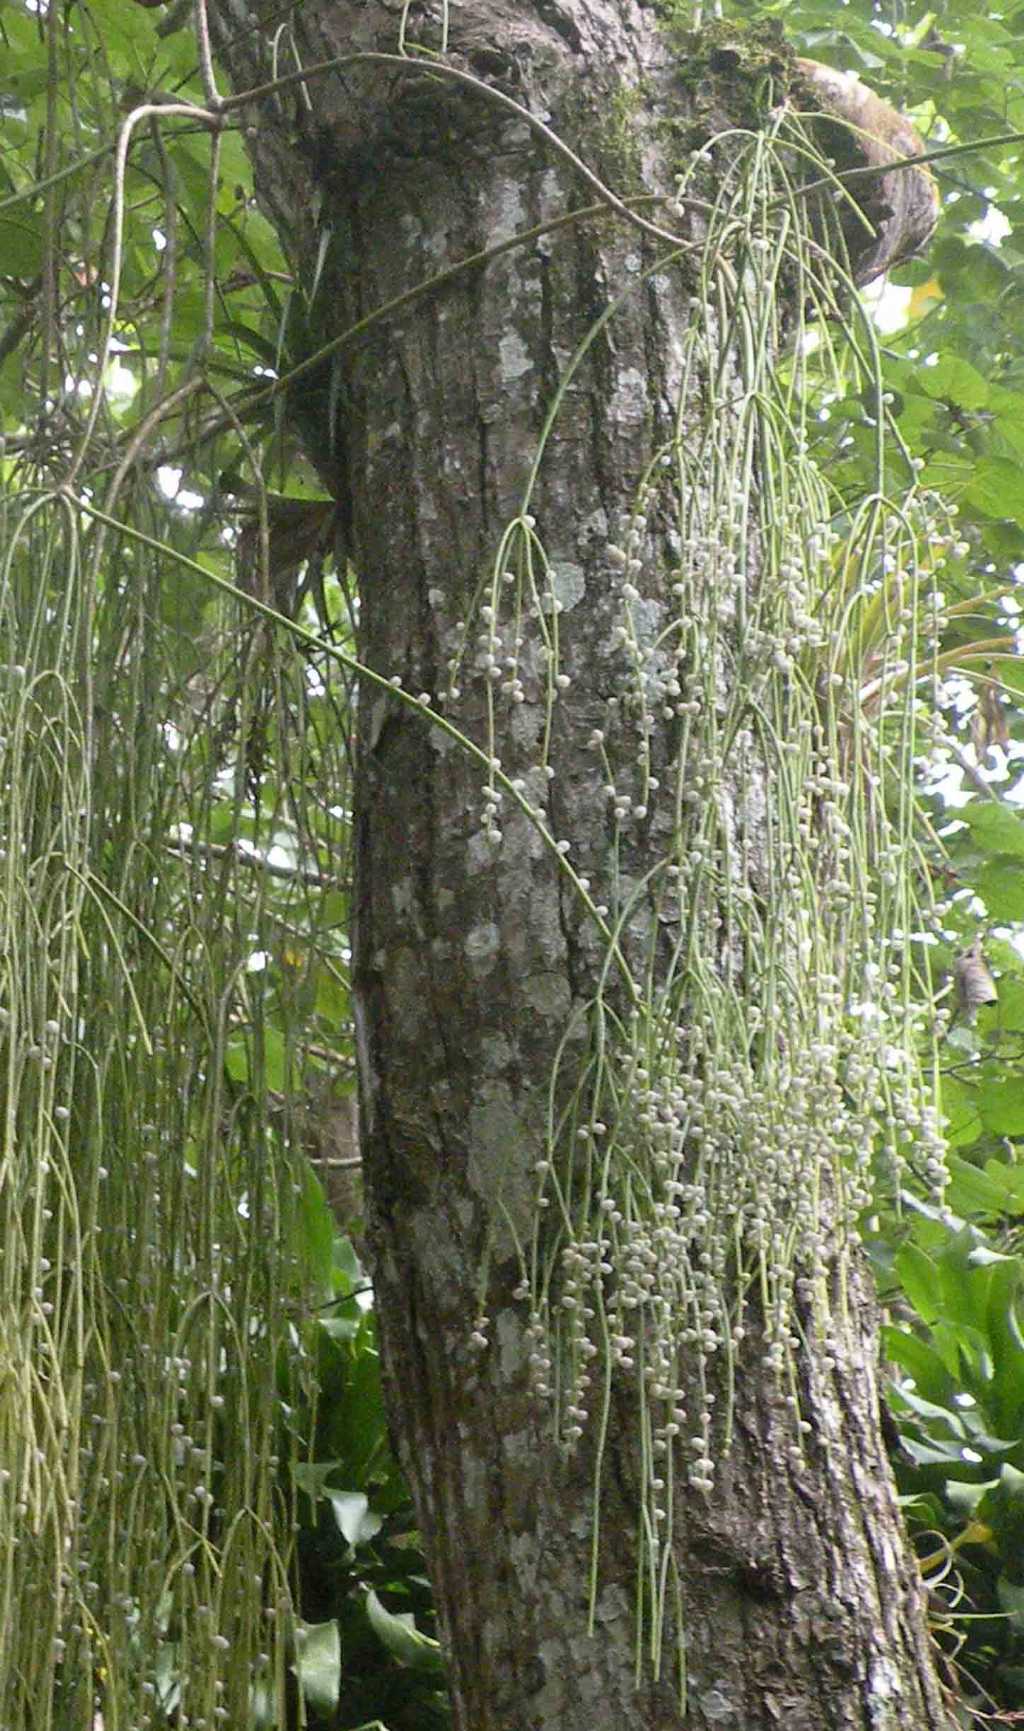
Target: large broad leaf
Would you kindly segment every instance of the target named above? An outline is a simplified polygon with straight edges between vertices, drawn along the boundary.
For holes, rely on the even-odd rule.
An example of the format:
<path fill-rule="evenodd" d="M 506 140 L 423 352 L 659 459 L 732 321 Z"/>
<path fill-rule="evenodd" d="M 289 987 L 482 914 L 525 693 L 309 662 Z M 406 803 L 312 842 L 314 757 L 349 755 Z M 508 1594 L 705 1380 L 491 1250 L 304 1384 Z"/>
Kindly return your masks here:
<path fill-rule="evenodd" d="M 996 1479 L 976 1483 L 948 1478 L 945 1483 L 943 1495 L 962 1514 L 971 1515 L 986 1494 L 994 1488 L 1000 1481 Z M 969 1542 L 985 1543 L 991 1535 L 991 1530 L 980 1522 L 975 1524 L 977 1529 Z"/>
<path fill-rule="evenodd" d="M 300 1201 L 301 1236 L 301 1251 L 308 1277 L 317 1287 L 328 1290 L 333 1286 L 335 1222 L 322 1186 L 312 1168 L 307 1164 L 302 1171 L 302 1193 Z"/>
<path fill-rule="evenodd" d="M 1024 1134 L 1024 1088 L 1018 1075 L 1012 1073 L 986 1080 L 979 1094 L 979 1108 L 984 1127 L 997 1136 L 1014 1136 Z"/>
<path fill-rule="evenodd" d="M 939 1292 L 938 1271 L 935 1262 L 914 1244 L 906 1244 L 895 1258 L 895 1269 L 905 1293 L 920 1317 L 926 1322 L 933 1322 L 939 1314 Z"/>
<path fill-rule="evenodd" d="M 372 1589 L 366 1596 L 366 1612 L 371 1625 L 382 1642 L 399 1662 L 412 1668 L 440 1672 L 444 1669 L 440 1643 L 416 1629 L 414 1617 L 408 1613 L 395 1614 L 386 1610 Z"/>
<path fill-rule="evenodd" d="M 998 982 L 998 990 L 997 1023 L 1000 1030 L 1024 1031 L 1024 981 L 1017 978 L 1007 978 L 1003 975 Z"/>
<path fill-rule="evenodd" d="M 944 1408 L 950 1407 L 956 1386 L 947 1367 L 934 1349 L 916 1334 L 891 1326 L 886 1326 L 882 1332 L 886 1357 L 912 1378 L 916 1388 L 923 1397 Z"/>
<path fill-rule="evenodd" d="M 1004 1211 L 1010 1214 L 1024 1213 L 1024 1166 L 1009 1166 L 1003 1161 L 992 1158 L 985 1162 L 985 1172 L 1001 1184 L 1005 1192 Z"/>
<path fill-rule="evenodd" d="M 968 1440 L 967 1429 L 959 1409 L 942 1406 L 925 1399 L 913 1390 L 905 1387 L 899 1390 L 899 1401 L 917 1416 L 928 1421 L 928 1433 L 932 1440 L 944 1446 L 952 1446 L 957 1457 L 964 1443 Z M 942 1435 L 943 1430 L 949 1433 L 949 1440 Z"/>
<path fill-rule="evenodd" d="M 343 1296 L 351 1292 L 358 1286 L 365 1288 L 366 1280 L 354 1245 L 349 1237 L 340 1235 L 334 1240 L 333 1251 L 333 1259 L 335 1275 L 335 1287 L 338 1293 Z"/>
<path fill-rule="evenodd" d="M 986 860 L 978 871 L 974 887 L 982 898 L 991 918 L 998 922 L 1010 924 L 1024 920 L 1024 861 L 1015 855 L 1000 854 Z"/>
<path fill-rule="evenodd" d="M 999 1175 L 1006 1169 L 993 1162 L 996 1171 L 982 1170 L 956 1155 L 949 1155 L 947 1163 L 951 1178 L 948 1194 L 949 1201 L 959 1214 L 999 1214 L 1008 1211 L 1009 1192 Z"/>
<path fill-rule="evenodd" d="M 950 402 L 967 409 L 977 409 L 986 405 L 989 399 L 990 385 L 970 363 L 961 357 L 949 355 L 941 358 L 935 366 L 919 369 L 917 382 L 922 390 L 931 397 Z"/>
<path fill-rule="evenodd" d="M 919 1466 L 945 1467 L 961 1461 L 961 1444 L 954 1439 L 944 1446 L 933 1437 L 927 1442 L 922 1442 L 912 1435 L 902 1434 L 901 1445 Z"/>
<path fill-rule="evenodd" d="M 326 1495 L 327 1479 L 336 1472 L 341 1463 L 335 1460 L 305 1461 L 293 1463 L 291 1470 L 293 1479 L 296 1485 L 314 1500 Z"/>
<path fill-rule="evenodd" d="M 990 854 L 1015 855 L 1024 860 L 1024 814 L 1006 805 L 985 800 L 966 806 L 957 814 Z"/>
<path fill-rule="evenodd" d="M 965 497 L 969 503 L 982 513 L 998 518 L 1011 517 L 1018 521 L 1024 520 L 1024 474 L 1018 461 L 1003 457 L 987 457 L 977 464 L 966 489 Z"/>
<path fill-rule="evenodd" d="M 262 1033 L 263 1044 L 262 1051 L 265 1085 L 271 1091 L 278 1094 L 285 1092 L 287 1070 L 287 1055 L 284 1037 L 280 1030 L 269 1024 L 264 1026 Z"/>
<path fill-rule="evenodd" d="M 366 1543 L 378 1534 L 383 1524 L 382 1518 L 370 1510 L 368 1497 L 363 1492 L 327 1490 L 326 1495 L 331 1505 L 336 1524 L 348 1543 L 353 1547 Z"/>
<path fill-rule="evenodd" d="M 958 1333 L 968 1350 L 985 1351 L 987 1344 L 986 1324 L 987 1316 L 988 1282 L 984 1269 L 975 1258 L 981 1236 L 973 1229 L 968 1228 L 956 1235 L 936 1260 L 939 1279 L 938 1305 L 943 1322 Z"/>
<path fill-rule="evenodd" d="M 156 34 L 157 21 L 152 10 L 135 6 L 127 7 L 118 0 L 88 0 L 88 17 L 104 47 L 104 51 L 112 69 L 116 74 L 138 80 L 144 85 L 158 52 L 160 41 Z"/>
<path fill-rule="evenodd" d="M 43 248 L 41 226 L 24 215 L 13 212 L 0 218 L 0 256 L 3 260 L 3 270 L 5 275 L 26 280 L 35 276 L 42 262 Z"/>
<path fill-rule="evenodd" d="M 943 1077 L 942 1088 L 942 1110 L 947 1121 L 946 1130 L 947 1142 L 950 1147 L 970 1144 L 976 1140 L 982 1129 L 977 1087 L 964 1085 L 956 1077 Z"/>
<path fill-rule="evenodd" d="M 305 1699 L 317 1709 L 332 1712 L 337 1708 L 340 1694 L 341 1670 L 341 1652 L 339 1627 L 335 1620 L 319 1624 L 296 1624 L 296 1655 L 295 1670 Z"/>
<path fill-rule="evenodd" d="M 987 1329 L 992 1346 L 994 1369 L 990 1404 L 994 1424 L 1001 1434 L 1014 1437 L 1024 1434 L 1024 1343 L 1018 1311 L 1022 1287 L 1022 1269 L 1019 1257 L 1012 1257 L 990 1270 Z"/>

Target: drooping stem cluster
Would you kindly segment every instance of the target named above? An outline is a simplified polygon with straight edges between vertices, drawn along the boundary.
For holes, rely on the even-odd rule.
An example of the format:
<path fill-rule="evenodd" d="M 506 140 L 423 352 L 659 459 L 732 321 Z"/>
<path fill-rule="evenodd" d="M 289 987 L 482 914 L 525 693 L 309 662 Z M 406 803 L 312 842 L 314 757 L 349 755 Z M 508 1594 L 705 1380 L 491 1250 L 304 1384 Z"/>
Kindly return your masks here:
<path fill-rule="evenodd" d="M 625 675 L 588 747 L 600 762 L 610 837 L 604 859 L 575 882 L 604 935 L 605 964 L 554 1065 L 548 1145 L 536 1166 L 535 1228 L 521 1255 L 535 1389 L 553 1404 L 557 1434 L 570 1449 L 592 1432 L 599 1504 L 604 1434 L 616 1385 L 636 1389 L 642 1442 L 641 1573 L 655 1656 L 670 1582 L 674 1499 L 679 1489 L 709 1492 L 731 1433 L 734 1356 L 753 1328 L 792 1417 L 792 1451 L 801 1453 L 798 1354 L 808 1325 L 828 1352 L 841 1349 L 845 1253 L 878 1174 L 890 1179 L 909 1155 L 933 1191 L 942 1185 L 942 1143 L 934 1093 L 933 1030 L 913 961 L 922 885 L 910 795 L 917 720 L 931 694 L 921 624 L 933 562 L 949 533 L 934 505 L 914 492 L 914 469 L 886 445 L 880 375 L 869 329 L 852 324 L 838 233 L 796 189 L 799 173 L 829 171 L 781 115 L 773 132 L 717 141 L 679 176 L 680 214 L 691 188 L 714 192 L 697 259 L 661 260 L 655 268 L 693 270 L 692 316 L 679 361 L 676 427 L 652 453 L 628 518 L 604 559 L 616 611 L 609 648 Z M 559 599 L 527 500 L 500 553 L 480 614 L 475 674 L 486 681 L 493 752 L 499 753 L 526 676 L 547 679 L 549 721 L 537 777 L 537 819 L 557 851 L 572 855 L 572 836 L 555 841 L 543 799 L 553 715 L 564 686 L 558 655 Z M 827 480 L 829 405 L 853 387 L 873 393 L 878 408 L 875 486 L 857 501 L 839 496 Z M 498 794 L 484 800 L 492 845 L 501 846 Z M 453 658 L 451 701 L 473 672 Z"/>

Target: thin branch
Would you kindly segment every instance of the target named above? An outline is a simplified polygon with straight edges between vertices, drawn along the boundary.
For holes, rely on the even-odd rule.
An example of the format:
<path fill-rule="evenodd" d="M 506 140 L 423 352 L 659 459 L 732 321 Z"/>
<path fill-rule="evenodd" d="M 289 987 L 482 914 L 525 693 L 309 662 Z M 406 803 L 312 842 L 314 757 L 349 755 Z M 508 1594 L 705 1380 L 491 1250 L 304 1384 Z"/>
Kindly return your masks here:
<path fill-rule="evenodd" d="M 168 853 L 186 862 L 198 854 L 202 857 L 219 861 L 227 859 L 274 878 L 301 883 L 318 890 L 343 890 L 346 886 L 343 881 L 308 867 L 297 867 L 271 861 L 261 854 L 252 852 L 238 842 L 224 844 L 195 840 L 184 842 L 169 841 L 164 844 Z"/>

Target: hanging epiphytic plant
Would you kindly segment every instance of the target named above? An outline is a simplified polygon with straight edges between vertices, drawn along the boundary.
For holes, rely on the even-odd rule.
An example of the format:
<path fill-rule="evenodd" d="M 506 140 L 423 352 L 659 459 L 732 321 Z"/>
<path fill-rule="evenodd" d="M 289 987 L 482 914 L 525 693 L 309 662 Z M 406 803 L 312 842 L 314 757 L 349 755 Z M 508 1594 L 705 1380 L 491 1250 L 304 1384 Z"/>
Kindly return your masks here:
<path fill-rule="evenodd" d="M 0 1634 L 4 1720 L 59 1725 L 100 1711 L 104 1724 L 271 1722 L 312 1668 L 294 1616 L 290 1509 L 279 1494 L 296 1378 L 304 1376 L 301 1170 L 293 1166 L 288 1100 L 305 1073 L 323 978 L 345 987 L 347 769 L 316 642 L 266 630 L 270 600 L 301 608 L 296 565 L 323 558 L 333 506 L 297 510 L 268 493 L 242 410 L 221 405 L 223 381 L 282 360 L 263 327 L 287 324 L 255 213 L 224 191 L 232 148 L 208 62 L 178 69 L 177 102 L 134 107 L 116 152 L 113 214 L 81 166 L 64 178 L 55 145 L 56 78 L 83 79 L 98 116 L 115 126 L 128 73 L 68 32 L 50 11 L 40 343 L 28 366 L 45 436 L 22 438 L 4 476 L 12 500 L 3 574 L 3 1050 Z M 914 1159 L 933 1193 L 943 1181 L 930 1015 L 914 937 L 925 914 L 909 785 L 920 714 L 935 673 L 933 571 L 950 524 L 887 433 L 871 329 L 853 313 L 865 210 L 782 101 L 750 126 L 700 141 L 681 167 L 668 218 L 700 213 L 688 239 L 641 221 L 665 251 L 649 269 L 685 272 L 694 313 L 677 356 L 676 413 L 604 555 L 613 613 L 607 650 L 625 676 L 588 746 L 601 768 L 614 840 L 588 879 L 545 805 L 553 717 L 563 689 L 558 590 L 526 492 L 474 617 L 453 634 L 445 710 L 402 696 L 455 739 L 464 690 L 483 682 L 483 836 L 500 848 L 502 803 L 528 815 L 578 896 L 602 954 L 598 984 L 552 1069 L 549 1128 L 526 1232 L 515 1218 L 535 1382 L 566 1448 L 592 1435 L 597 1498 L 612 1388 L 635 1391 L 642 1451 L 639 1568 L 642 1642 L 657 1666 L 673 1583 L 671 1520 L 678 1491 L 709 1492 L 730 1433 L 730 1369 L 756 1329 L 802 1446 L 797 1350 L 806 1325 L 842 1353 L 844 1246 L 869 1193 L 871 1163 Z M 830 487 L 817 407 L 855 383 L 874 397 L 877 467 L 867 497 L 842 498 Z M 210 439 L 199 498 L 175 510 L 148 485 L 149 467 L 189 452 L 193 399 L 217 399 L 225 458 Z M 548 724 L 528 778 L 500 771 L 502 742 L 527 683 L 546 694 Z M 251 601 L 230 596 L 230 536 L 209 531 L 224 473 L 247 508 L 238 573 Z M 219 296 L 259 295 L 262 314 L 216 321 Z M 654 862 L 633 870 L 640 829 L 658 838 Z M 589 174 L 601 211 L 637 216 Z M 81 322 L 57 328 L 61 298 L 82 296 Z M 171 338 L 175 299 L 192 321 L 182 350 Z M 110 221 L 105 279 L 86 266 Z M 480 81 L 431 61 L 431 71 L 489 95 Z M 550 429 L 594 329 L 557 392 Z M 142 397 L 129 412 L 119 367 Z M 225 274 L 228 236 L 243 255 Z"/>
<path fill-rule="evenodd" d="M 214 319 L 219 298 L 247 296 L 254 329 L 266 318 L 283 265 L 245 191 L 248 175 L 237 139 L 195 136 L 204 98 L 185 36 L 161 39 L 151 18 L 129 7 L 104 31 L 103 7 L 4 14 L 24 107 L 5 115 L 5 222 L 36 248 L 40 288 L 3 358 L 34 418 L 11 430 L 2 454 L 3 524 L 0 572 L 0 1060 L 3 1076 L 0 1193 L 0 1722 L 43 1727 L 283 1723 L 288 1698 L 309 1673 L 294 1596 L 291 1411 L 310 1377 L 305 1330 L 311 1193 L 297 1129 L 300 1091 L 345 1012 L 347 775 L 344 740 L 313 637 L 301 653 L 259 624 L 231 583 L 232 549 L 215 504 L 219 469 L 242 464 L 263 496 L 257 453 L 237 428 L 201 453 L 182 487 L 191 405 L 239 372 L 242 323 Z M 124 105 L 129 82 L 143 70 L 178 84 L 178 103 Z M 89 142 L 102 127 L 118 147 L 90 156 L 63 113 L 66 99 Z"/>
<path fill-rule="evenodd" d="M 633 1388 L 641 1443 L 637 1646 L 659 1667 L 667 1608 L 675 1603 L 672 1518 L 677 1497 L 711 1490 L 732 1430 L 733 1370 L 753 1330 L 792 1414 L 791 1451 L 802 1452 L 800 1338 L 811 1327 L 828 1354 L 843 1352 L 846 1253 L 879 1171 L 890 1180 L 908 1161 L 933 1196 L 945 1181 L 932 1006 L 917 938 L 928 918 L 928 886 L 913 809 L 913 758 L 927 732 L 935 679 L 934 561 L 957 538 L 948 512 L 917 486 L 914 464 L 887 429 L 879 362 L 869 322 L 857 310 L 854 280 L 876 269 L 880 242 L 810 131 L 780 102 L 758 127 L 704 140 L 680 168 L 674 215 L 700 210 L 700 240 L 649 267 L 690 273 L 692 317 L 680 349 L 675 430 L 652 452 L 629 515 L 604 554 L 612 616 L 606 653 L 625 673 L 588 745 L 600 763 L 613 838 L 602 862 L 573 867 L 573 837 L 555 839 L 547 811 L 548 742 L 565 675 L 559 659 L 560 578 L 547 559 L 530 498 L 543 448 L 482 600 L 475 661 L 456 652 L 450 668 L 454 709 L 467 682 L 483 680 L 495 760 L 525 683 L 547 682 L 549 718 L 536 775 L 512 783 L 569 876 L 605 950 L 596 993 L 567 1031 L 552 1077 L 547 1147 L 538 1161 L 532 1228 L 510 1198 L 508 1224 L 521 1256 L 536 1392 L 552 1404 L 556 1437 L 570 1450 L 586 1439 L 596 1476 L 592 1594 L 597 1591 L 604 1442 L 617 1389 Z M 855 500 L 835 493 L 817 411 L 854 388 L 874 397 L 877 438 L 873 488 Z M 931 178 L 919 168 L 908 246 L 921 239 L 921 204 L 935 218 Z M 492 776 L 483 818 L 500 848 L 502 778 Z M 595 336 L 591 332 L 562 378 L 560 402 Z M 489 1328 L 484 1294 L 473 1340 L 485 1351 Z"/>

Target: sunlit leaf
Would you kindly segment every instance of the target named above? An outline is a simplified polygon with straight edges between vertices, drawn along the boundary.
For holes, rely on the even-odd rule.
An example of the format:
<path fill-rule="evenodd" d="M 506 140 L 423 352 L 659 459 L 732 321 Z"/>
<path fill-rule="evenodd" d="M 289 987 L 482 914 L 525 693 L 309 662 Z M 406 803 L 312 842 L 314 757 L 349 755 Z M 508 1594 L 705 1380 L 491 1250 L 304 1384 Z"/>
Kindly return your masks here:
<path fill-rule="evenodd" d="M 383 1524 L 382 1518 L 370 1510 L 368 1497 L 364 1493 L 328 1490 L 327 1494 L 338 1528 L 350 1545 L 355 1546 L 366 1543 L 378 1534 Z"/>
<path fill-rule="evenodd" d="M 325 1711 L 333 1711 L 338 1705 L 341 1680 L 341 1654 L 340 1633 L 337 1622 L 331 1621 L 318 1624 L 297 1623 L 295 1631 L 296 1647 L 295 1669 L 305 1698 L 315 1707 Z"/>
<path fill-rule="evenodd" d="M 403 1664 L 413 1668 L 440 1672 L 443 1668 L 440 1643 L 417 1630 L 414 1617 L 408 1613 L 395 1614 L 388 1611 L 381 1603 L 376 1593 L 371 1590 L 366 1597 L 367 1616 L 375 1632 L 392 1654 Z"/>

